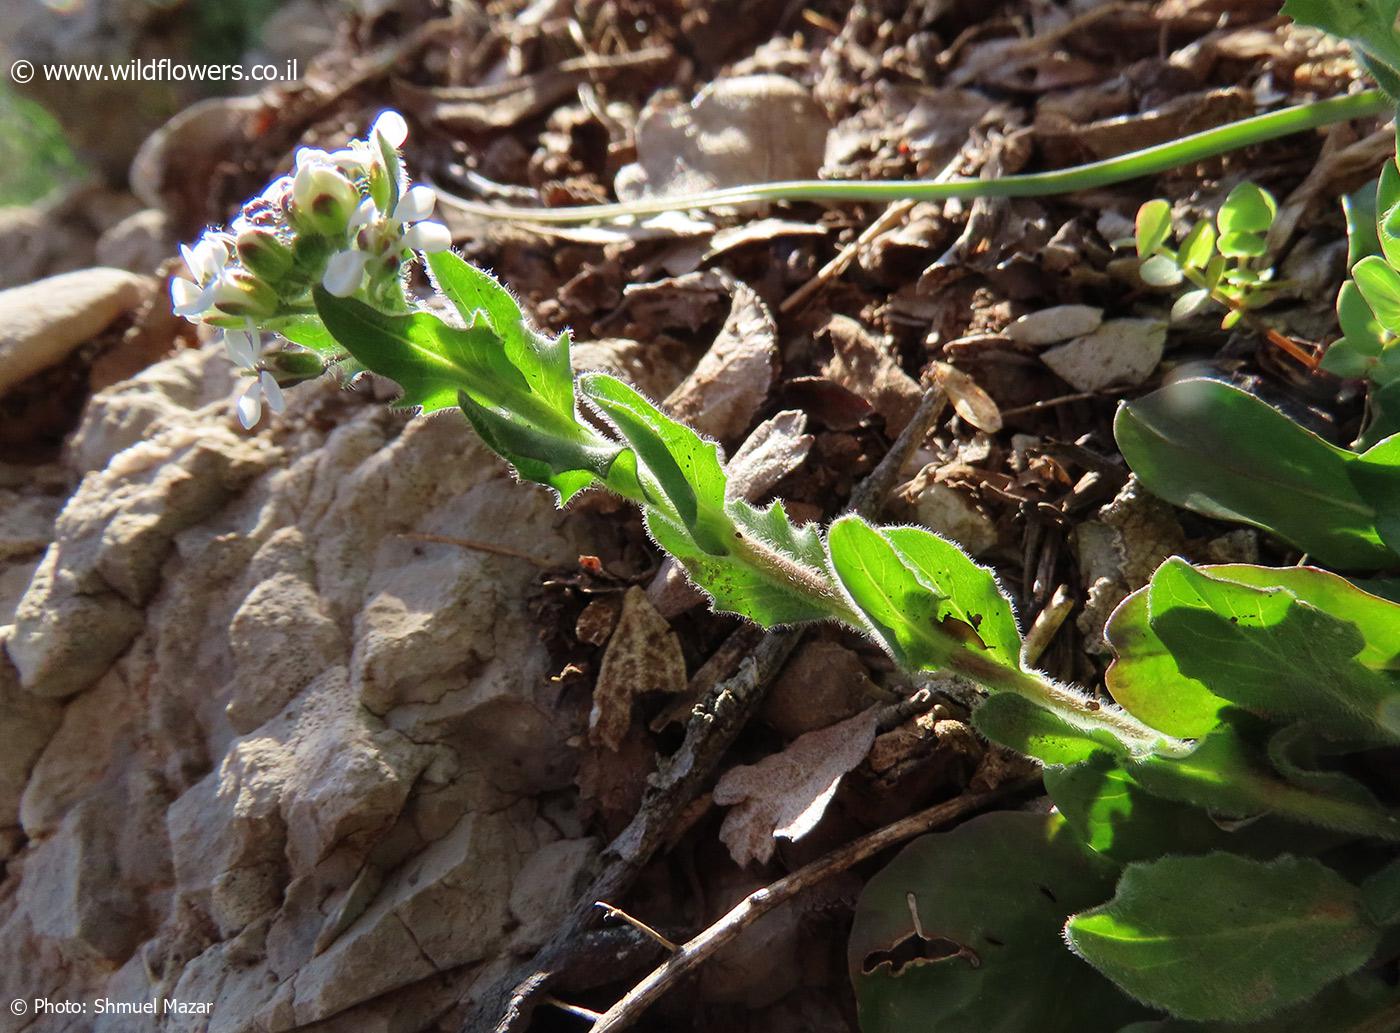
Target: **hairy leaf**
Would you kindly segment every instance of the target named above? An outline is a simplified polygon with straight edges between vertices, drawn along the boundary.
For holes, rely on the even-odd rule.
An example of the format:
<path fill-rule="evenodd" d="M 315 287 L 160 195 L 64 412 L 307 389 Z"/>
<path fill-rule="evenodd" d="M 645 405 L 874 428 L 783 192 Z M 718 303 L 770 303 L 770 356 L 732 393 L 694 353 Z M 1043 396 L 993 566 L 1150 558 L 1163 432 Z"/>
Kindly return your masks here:
<path fill-rule="evenodd" d="M 1065 933 L 1073 949 L 1134 997 L 1185 1019 L 1255 1022 L 1305 999 L 1366 963 L 1379 941 L 1379 931 L 1364 913 L 1357 888 L 1314 859 L 1287 858 L 1262 863 L 1224 852 L 1195 857 L 1171 857 L 1127 866 L 1112 902 L 1070 918 Z"/>

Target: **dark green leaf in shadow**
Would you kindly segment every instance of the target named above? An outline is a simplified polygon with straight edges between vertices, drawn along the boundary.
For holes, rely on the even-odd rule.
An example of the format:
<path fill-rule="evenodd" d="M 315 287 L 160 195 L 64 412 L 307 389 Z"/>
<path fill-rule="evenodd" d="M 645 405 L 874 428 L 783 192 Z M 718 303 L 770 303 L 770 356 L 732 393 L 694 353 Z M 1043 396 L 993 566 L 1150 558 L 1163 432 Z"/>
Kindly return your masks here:
<path fill-rule="evenodd" d="M 861 896 L 848 947 L 862 1033 L 1073 1033 L 1114 1028 L 1145 1013 L 1066 949 L 1060 935 L 1066 915 L 1110 896 L 1119 867 L 1082 847 L 1058 815 L 998 812 L 977 817 L 951 831 L 925 836 L 913 842 L 867 884 Z"/>
<path fill-rule="evenodd" d="M 1115 437 L 1129 465 L 1155 495 L 1214 518 L 1244 522 L 1275 533 L 1329 565 L 1347 569 L 1372 569 L 1396 563 L 1396 555 L 1383 543 L 1376 527 L 1377 505 L 1369 491 L 1365 498 L 1348 474 L 1348 464 L 1355 456 L 1322 440 L 1254 396 L 1217 380 L 1193 379 L 1176 382 L 1134 402 L 1120 406 L 1115 422 Z"/>

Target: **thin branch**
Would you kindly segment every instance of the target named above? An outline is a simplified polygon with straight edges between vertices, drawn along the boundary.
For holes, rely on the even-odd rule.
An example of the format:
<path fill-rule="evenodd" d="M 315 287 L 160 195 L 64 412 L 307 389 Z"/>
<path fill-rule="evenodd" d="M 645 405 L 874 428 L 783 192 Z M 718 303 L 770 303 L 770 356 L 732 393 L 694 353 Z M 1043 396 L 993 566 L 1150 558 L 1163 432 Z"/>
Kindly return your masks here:
<path fill-rule="evenodd" d="M 674 953 L 679 949 L 678 945 L 647 924 L 616 907 L 603 901 L 596 901 L 595 906 L 602 909 L 608 917 L 622 920 L 661 946 L 670 953 Z"/>
<path fill-rule="evenodd" d="M 852 842 L 824 856 L 744 898 L 723 917 L 688 942 L 604 1014 L 593 1027 L 592 1033 L 617 1033 L 634 1023 L 670 986 L 736 938 L 757 919 L 812 886 L 900 842 L 967 815 L 1039 782 L 1039 775 L 984 793 L 963 795 L 900 820 Z"/>

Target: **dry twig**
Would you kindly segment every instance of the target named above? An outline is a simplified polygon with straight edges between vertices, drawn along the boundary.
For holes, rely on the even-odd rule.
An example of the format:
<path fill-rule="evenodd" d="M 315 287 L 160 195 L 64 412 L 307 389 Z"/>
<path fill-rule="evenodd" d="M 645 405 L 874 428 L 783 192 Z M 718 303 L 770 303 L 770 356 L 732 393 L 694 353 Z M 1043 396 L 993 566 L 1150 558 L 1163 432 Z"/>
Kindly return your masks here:
<path fill-rule="evenodd" d="M 989 804 L 1037 784 L 1039 775 L 984 793 L 966 794 L 905 818 L 847 844 L 771 884 L 748 895 L 718 921 L 686 943 L 596 1021 L 591 1033 L 615 1033 L 628 1027 L 673 984 L 735 938 L 760 917 L 810 887 L 854 865 L 895 844 L 984 808 Z"/>

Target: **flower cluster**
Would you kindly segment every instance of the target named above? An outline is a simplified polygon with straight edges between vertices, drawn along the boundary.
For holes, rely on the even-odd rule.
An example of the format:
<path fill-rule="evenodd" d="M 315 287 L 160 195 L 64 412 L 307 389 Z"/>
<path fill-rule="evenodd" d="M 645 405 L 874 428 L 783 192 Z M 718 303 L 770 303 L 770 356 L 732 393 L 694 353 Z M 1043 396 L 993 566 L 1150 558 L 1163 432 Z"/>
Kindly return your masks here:
<path fill-rule="evenodd" d="M 279 177 L 245 205 L 226 229 L 206 231 L 193 247 L 180 248 L 191 278 L 177 277 L 170 282 L 175 314 L 218 329 L 231 362 L 255 378 L 236 405 L 241 424 L 248 429 L 258 422 L 264 402 L 276 412 L 283 409 L 282 386 L 307 378 L 304 361 L 264 361 L 264 335 L 269 333 L 295 340 L 297 328 L 316 315 L 310 292 L 317 284 L 338 297 L 355 297 L 383 308 L 403 309 L 403 268 L 411 253 L 441 251 L 451 246 L 448 228 L 430 219 L 436 199 L 431 187 L 411 186 L 399 153 L 408 131 L 402 115 L 386 110 L 375 121 L 367 137 L 332 152 L 310 148 L 297 150 L 293 174 Z"/>

